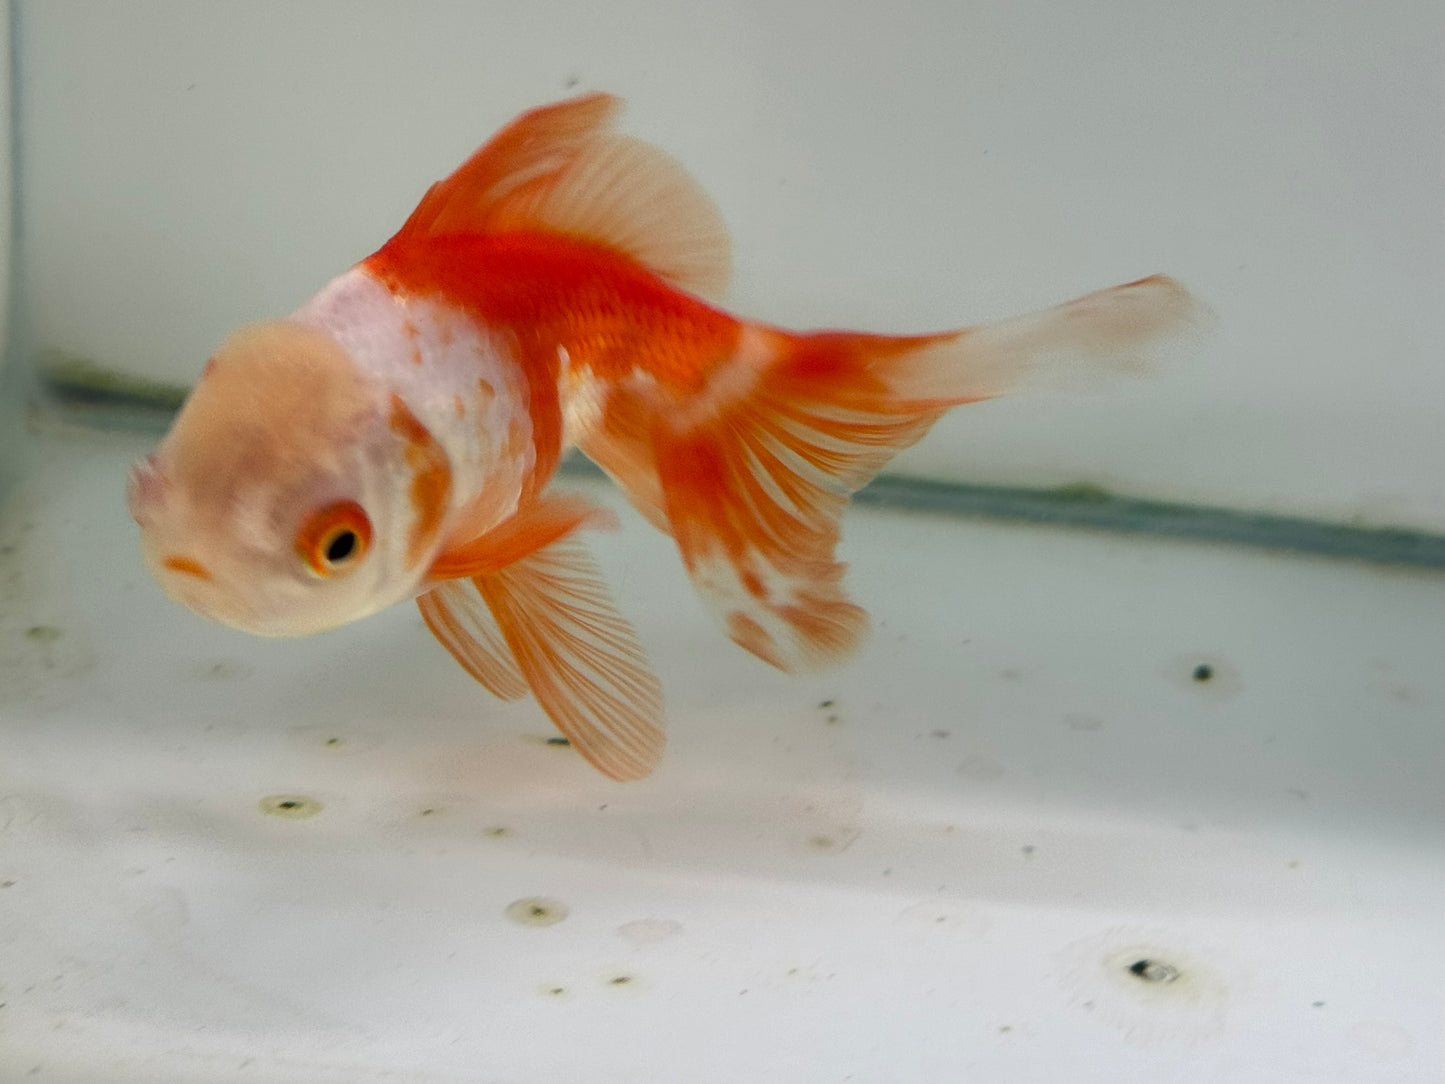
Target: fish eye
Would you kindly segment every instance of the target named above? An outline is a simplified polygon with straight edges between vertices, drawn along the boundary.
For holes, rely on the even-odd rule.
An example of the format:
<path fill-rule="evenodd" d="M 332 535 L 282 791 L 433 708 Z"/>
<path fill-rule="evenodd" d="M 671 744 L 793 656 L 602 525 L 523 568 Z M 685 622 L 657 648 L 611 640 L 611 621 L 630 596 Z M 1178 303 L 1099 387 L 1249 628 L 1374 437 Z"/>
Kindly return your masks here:
<path fill-rule="evenodd" d="M 358 543 L 358 537 L 352 528 L 346 527 L 334 533 L 325 548 L 326 561 L 333 565 L 341 563 L 351 557 Z"/>
<path fill-rule="evenodd" d="M 296 540 L 297 552 L 311 572 L 320 577 L 328 577 L 345 571 L 354 566 L 365 554 L 370 544 L 372 533 L 371 523 L 364 510 L 354 501 L 342 501 L 324 507 L 310 514 L 303 523 Z"/>

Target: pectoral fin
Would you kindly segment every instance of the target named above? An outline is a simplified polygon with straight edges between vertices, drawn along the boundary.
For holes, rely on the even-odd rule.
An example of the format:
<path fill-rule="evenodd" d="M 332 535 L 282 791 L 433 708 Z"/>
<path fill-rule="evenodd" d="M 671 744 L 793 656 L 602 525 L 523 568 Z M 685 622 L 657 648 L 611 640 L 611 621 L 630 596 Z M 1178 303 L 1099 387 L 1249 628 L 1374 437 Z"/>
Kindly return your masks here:
<path fill-rule="evenodd" d="M 425 621 L 441 643 L 474 678 L 499 697 L 513 700 L 529 687 L 543 709 L 586 760 L 612 779 L 633 780 L 649 774 L 660 758 L 665 740 L 660 686 L 629 623 L 617 611 L 590 555 L 574 535 L 579 526 L 610 521 L 612 514 L 578 498 L 553 497 L 538 502 L 483 536 L 446 551 L 432 568 L 432 578 L 445 581 L 417 600 Z"/>
<path fill-rule="evenodd" d="M 467 672 L 494 695 L 503 700 L 515 700 L 524 696 L 529 688 L 494 618 L 470 582 L 462 579 L 444 582 L 417 600 L 418 607 L 429 629 Z"/>
<path fill-rule="evenodd" d="M 590 555 L 576 539 L 565 538 L 505 568 L 476 578 L 474 582 L 495 618 L 519 668 L 543 709 L 584 758 L 609 777 L 622 781 L 643 778 L 658 764 L 665 742 L 661 690 L 629 623 L 617 612 Z"/>

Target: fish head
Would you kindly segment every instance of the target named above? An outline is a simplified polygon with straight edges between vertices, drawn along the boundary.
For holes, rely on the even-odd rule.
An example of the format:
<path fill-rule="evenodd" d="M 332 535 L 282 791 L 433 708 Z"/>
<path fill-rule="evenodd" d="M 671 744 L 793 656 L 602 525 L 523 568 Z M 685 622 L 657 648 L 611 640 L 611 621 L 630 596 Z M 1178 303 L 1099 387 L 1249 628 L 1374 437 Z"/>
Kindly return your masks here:
<path fill-rule="evenodd" d="M 168 595 L 205 617 L 251 633 L 272 636 L 305 635 L 349 623 L 414 593 L 421 573 L 404 559 L 410 502 L 396 496 L 398 475 L 414 471 L 415 447 L 399 437 L 388 416 L 387 392 L 354 365 L 341 344 L 325 333 L 294 321 L 278 321 L 241 328 L 218 349 L 159 448 L 132 468 L 128 493 L 130 512 L 140 528 L 142 555 Z"/>

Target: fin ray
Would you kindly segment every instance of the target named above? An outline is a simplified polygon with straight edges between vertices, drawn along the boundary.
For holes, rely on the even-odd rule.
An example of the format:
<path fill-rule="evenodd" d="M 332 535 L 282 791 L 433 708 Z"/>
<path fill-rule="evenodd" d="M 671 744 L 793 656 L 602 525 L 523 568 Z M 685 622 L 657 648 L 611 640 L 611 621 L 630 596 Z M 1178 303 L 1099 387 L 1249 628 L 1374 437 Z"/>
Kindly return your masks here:
<path fill-rule="evenodd" d="M 551 232 L 603 244 L 634 259 L 675 286 L 713 300 L 727 292 L 731 260 L 727 229 L 714 203 L 677 162 L 656 147 L 610 130 L 622 107 L 620 99 L 604 94 L 590 94 L 532 110 L 515 119 L 447 178 L 432 186 L 396 237 L 406 239 L 462 233 L 500 233 L 523 230 Z"/>
<path fill-rule="evenodd" d="M 431 580 L 442 581 L 475 576 L 498 570 L 562 538 L 583 526 L 615 527 L 616 519 L 612 512 L 583 498 L 563 495 L 548 495 L 530 504 L 481 536 L 446 547 L 431 565 L 428 575 Z"/>
<path fill-rule="evenodd" d="M 494 617 L 470 584 L 459 579 L 442 583 L 417 599 L 417 605 L 427 626 L 439 641 L 471 676 L 498 698 L 509 701 L 519 699 L 527 694 L 528 686 Z"/>
<path fill-rule="evenodd" d="M 583 757 L 609 777 L 622 781 L 639 779 L 650 773 L 661 757 L 664 741 L 661 690 L 630 624 L 617 611 L 594 563 L 580 542 L 568 536 L 518 562 L 475 580 L 540 705 Z"/>
<path fill-rule="evenodd" d="M 665 740 L 660 688 L 631 625 L 620 615 L 591 556 L 574 534 L 582 526 L 613 523 L 612 513 L 580 497 L 557 495 L 540 499 L 482 536 L 447 550 L 432 567 L 431 577 L 443 581 L 417 601 L 429 629 L 471 675 L 500 698 L 515 699 L 530 689 L 540 706 L 589 763 L 613 779 L 630 780 L 646 776 L 659 761 Z"/>
<path fill-rule="evenodd" d="M 794 671 L 835 663 L 857 647 L 866 631 L 866 616 L 842 591 L 843 566 L 835 557 L 840 517 L 850 495 L 869 481 L 895 454 L 917 442 L 948 409 L 1019 388 L 1141 372 L 1167 337 L 1199 323 L 1204 311 L 1176 281 L 1157 275 L 1012 320 L 937 335 L 885 336 L 838 332 L 797 335 L 755 326 L 748 329 L 736 356 L 722 365 L 705 393 L 707 409 L 663 412 L 654 426 L 652 452 L 668 522 L 691 578 L 736 643 L 783 670 Z"/>

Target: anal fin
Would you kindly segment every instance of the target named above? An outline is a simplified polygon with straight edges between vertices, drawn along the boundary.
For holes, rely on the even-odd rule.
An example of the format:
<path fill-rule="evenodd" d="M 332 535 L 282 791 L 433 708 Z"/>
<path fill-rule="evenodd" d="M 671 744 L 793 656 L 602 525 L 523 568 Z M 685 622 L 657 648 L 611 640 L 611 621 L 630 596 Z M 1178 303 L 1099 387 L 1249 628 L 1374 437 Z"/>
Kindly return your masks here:
<path fill-rule="evenodd" d="M 702 416 L 659 427 L 655 437 L 655 458 L 671 530 L 693 583 L 736 643 L 779 669 L 794 673 L 840 662 L 858 647 L 867 631 L 867 614 L 847 598 L 842 582 L 845 566 L 835 559 L 840 519 L 851 493 L 865 483 L 894 453 L 919 439 L 948 406 L 935 403 L 894 406 L 866 369 L 873 352 L 901 351 L 905 342 L 852 336 L 788 337 L 777 335 L 779 355 L 768 363 L 748 392 Z"/>
<path fill-rule="evenodd" d="M 1011 320 L 933 335 L 889 336 L 842 332 L 794 334 L 755 325 L 746 328 L 735 355 L 717 368 L 700 394 L 661 413 L 651 430 L 652 455 L 667 521 L 694 585 L 716 612 L 732 640 L 786 672 L 839 662 L 861 642 L 867 617 L 842 591 L 843 565 L 835 559 L 840 517 L 851 494 L 867 483 L 896 453 L 918 441 L 948 409 L 1028 386 L 1058 386 L 1144 371 L 1165 341 L 1199 325 L 1206 314 L 1182 286 L 1165 276 L 1154 276 Z M 598 451 L 635 477 L 644 459 L 636 441 L 598 442 Z M 632 482 L 634 504 L 659 500 L 652 489 Z"/>

